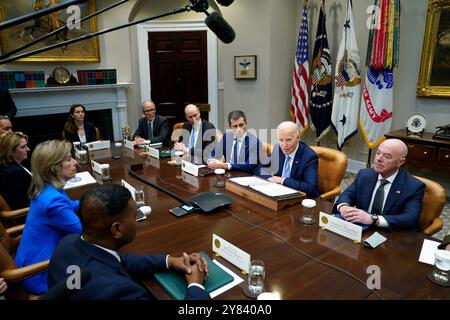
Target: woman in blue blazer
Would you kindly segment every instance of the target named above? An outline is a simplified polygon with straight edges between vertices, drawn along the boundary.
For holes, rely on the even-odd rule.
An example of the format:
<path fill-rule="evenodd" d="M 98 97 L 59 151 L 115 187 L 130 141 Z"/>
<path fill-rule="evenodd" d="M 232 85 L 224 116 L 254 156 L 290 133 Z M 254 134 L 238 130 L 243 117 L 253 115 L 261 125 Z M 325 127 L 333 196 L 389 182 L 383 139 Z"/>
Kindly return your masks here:
<path fill-rule="evenodd" d="M 81 224 L 76 212 L 78 208 L 79 200 L 72 201 L 63 190 L 65 183 L 76 175 L 76 162 L 71 155 L 71 144 L 67 142 L 56 140 L 41 142 L 33 152 L 31 160 L 32 180 L 29 193 L 31 199 L 30 208 L 21 240 L 18 249 L 15 261 L 19 268 L 49 259 L 60 240 L 65 236 L 72 233 L 81 234 Z M 24 284 L 29 293 L 40 294 L 47 291 L 47 271 L 25 280 Z"/>
<path fill-rule="evenodd" d="M 16 132 L 12 133 L 6 132 L 0 135 L 0 193 L 12 210 L 28 207 L 30 202 L 27 192 L 31 182 L 31 172 L 20 164 L 26 159 L 30 150 L 27 145 L 28 141 L 28 137 L 21 132 Z"/>

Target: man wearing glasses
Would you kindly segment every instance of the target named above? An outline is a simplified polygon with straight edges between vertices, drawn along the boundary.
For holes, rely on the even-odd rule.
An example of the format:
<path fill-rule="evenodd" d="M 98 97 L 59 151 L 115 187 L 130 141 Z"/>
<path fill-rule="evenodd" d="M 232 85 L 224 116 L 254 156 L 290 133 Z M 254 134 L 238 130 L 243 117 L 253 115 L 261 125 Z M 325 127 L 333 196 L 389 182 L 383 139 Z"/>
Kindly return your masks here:
<path fill-rule="evenodd" d="M 143 102 L 142 107 L 142 111 L 144 115 L 139 121 L 138 127 L 135 132 L 133 136 L 136 144 L 143 144 L 145 140 L 150 140 L 150 144 L 162 142 L 167 147 L 170 141 L 169 136 L 169 127 L 167 119 L 164 117 L 156 114 L 156 107 L 154 102 L 148 100 Z"/>

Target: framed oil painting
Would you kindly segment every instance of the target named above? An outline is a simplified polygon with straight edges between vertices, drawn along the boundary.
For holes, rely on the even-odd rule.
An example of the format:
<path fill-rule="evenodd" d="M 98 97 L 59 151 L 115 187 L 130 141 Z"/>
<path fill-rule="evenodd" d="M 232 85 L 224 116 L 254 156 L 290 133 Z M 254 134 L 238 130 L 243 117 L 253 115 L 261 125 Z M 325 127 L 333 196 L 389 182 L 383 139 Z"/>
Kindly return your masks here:
<path fill-rule="evenodd" d="M 417 96 L 422 97 L 433 97 L 450 98 L 450 0 L 429 0 L 427 19 L 422 52 L 422 56 L 417 89 Z"/>
<path fill-rule="evenodd" d="M 65 25 L 67 20 L 74 14 L 66 9 L 58 11 L 42 17 L 36 18 L 0 31 L 1 45 L 2 55 Z M 17 60 L 25 62 L 70 61 L 99 62 L 100 60 L 98 37 L 94 37 L 90 39 L 77 42 L 64 46 L 46 51 Z M 0 21 L 6 21 L 65 2 L 67 0 L 0 0 Z M 52 37 L 38 43 L 20 52 L 23 53 L 38 49 L 67 40 L 73 39 L 89 33 L 97 31 L 97 19 L 93 17 L 81 22 L 80 28 L 66 29 Z M 95 12 L 95 0 L 89 0 L 88 2 L 79 5 L 81 18 L 91 13 Z"/>

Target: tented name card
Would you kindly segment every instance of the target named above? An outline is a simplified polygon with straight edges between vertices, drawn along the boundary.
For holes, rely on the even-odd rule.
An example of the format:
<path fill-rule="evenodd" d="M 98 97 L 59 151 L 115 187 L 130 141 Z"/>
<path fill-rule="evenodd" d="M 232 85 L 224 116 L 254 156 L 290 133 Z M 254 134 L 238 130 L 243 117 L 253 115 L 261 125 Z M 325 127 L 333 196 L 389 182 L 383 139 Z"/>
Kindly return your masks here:
<path fill-rule="evenodd" d="M 199 168 L 198 166 L 194 164 L 184 160 L 183 159 L 181 167 L 182 169 L 182 170 L 192 175 L 197 176 L 198 176 Z"/>
<path fill-rule="evenodd" d="M 159 159 L 159 150 L 155 148 L 148 146 L 146 146 L 146 152 L 149 156 L 154 158 Z"/>
<path fill-rule="evenodd" d="M 124 140 L 125 147 L 129 149 L 134 150 L 134 146 L 133 141 L 128 140 Z"/>
<path fill-rule="evenodd" d="M 249 267 L 251 258 L 250 254 L 247 253 L 215 234 L 213 234 L 212 241 L 212 250 L 225 259 L 234 265 L 242 270 L 243 272 L 248 273 L 249 271 Z"/>
<path fill-rule="evenodd" d="M 122 178 L 121 181 L 122 186 L 129 190 L 132 196 L 133 200 L 135 200 L 135 188 L 124 180 Z"/>
<path fill-rule="evenodd" d="M 98 163 L 98 162 L 91 160 L 91 164 L 93 171 L 101 175 L 102 173 L 102 169 L 101 164 Z"/>
<path fill-rule="evenodd" d="M 326 229 L 342 236 L 348 238 L 352 240 L 356 243 L 361 243 L 362 235 L 362 227 L 344 220 L 325 213 L 320 211 L 319 220 L 319 225 L 322 229 Z"/>
<path fill-rule="evenodd" d="M 88 148 L 88 150 L 92 151 L 104 149 L 110 148 L 110 140 L 106 140 L 104 141 L 95 141 L 87 143 L 84 144 L 84 146 Z"/>

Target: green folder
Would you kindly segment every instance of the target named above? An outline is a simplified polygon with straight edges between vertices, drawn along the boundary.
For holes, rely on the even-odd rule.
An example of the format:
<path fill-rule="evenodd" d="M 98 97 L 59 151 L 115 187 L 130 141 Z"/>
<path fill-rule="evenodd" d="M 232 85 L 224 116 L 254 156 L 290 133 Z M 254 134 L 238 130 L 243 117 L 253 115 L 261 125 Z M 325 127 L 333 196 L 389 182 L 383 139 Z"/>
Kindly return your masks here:
<path fill-rule="evenodd" d="M 164 158 L 172 156 L 171 155 L 172 150 L 168 149 L 160 151 L 159 150 L 159 154 L 160 158 Z"/>
<path fill-rule="evenodd" d="M 179 300 L 183 300 L 185 297 L 187 289 L 187 282 L 183 273 L 175 271 L 168 271 L 154 274 L 155 277 L 158 282 L 173 299 Z M 233 277 L 226 272 L 212 261 L 207 255 L 200 251 L 200 255 L 206 259 L 208 263 L 208 276 L 203 285 L 208 293 L 210 293 L 215 290 L 233 281 Z"/>

